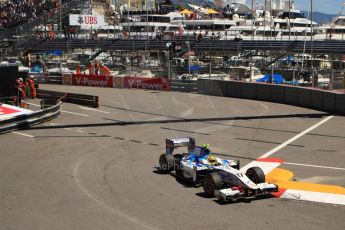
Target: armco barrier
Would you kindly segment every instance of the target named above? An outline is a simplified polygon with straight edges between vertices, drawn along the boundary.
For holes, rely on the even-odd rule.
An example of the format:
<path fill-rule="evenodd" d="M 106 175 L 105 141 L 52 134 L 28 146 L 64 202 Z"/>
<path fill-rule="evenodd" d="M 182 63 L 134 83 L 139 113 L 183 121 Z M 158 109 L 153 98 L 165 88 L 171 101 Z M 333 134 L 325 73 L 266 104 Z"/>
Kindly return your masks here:
<path fill-rule="evenodd" d="M 67 96 L 66 93 L 54 91 L 38 89 L 36 90 L 37 98 L 42 99 L 57 100 L 55 101 L 61 100 L 65 97 Z"/>
<path fill-rule="evenodd" d="M 54 100 L 60 100 L 64 102 L 67 102 L 90 107 L 97 108 L 99 107 L 99 97 L 97 96 L 88 95 L 71 93 L 63 92 L 52 91 L 48 90 L 44 90 L 38 89 L 37 92 L 37 97 L 41 99 Z"/>
<path fill-rule="evenodd" d="M 292 86 L 287 86 L 283 89 L 285 89 L 284 99 L 285 103 L 292 105 L 298 105 L 299 101 L 299 88 Z"/>
<path fill-rule="evenodd" d="M 250 99 L 256 99 L 257 93 L 257 84 L 255 84 L 244 82 L 242 85 L 242 90 L 241 94 L 243 98 Z"/>
<path fill-rule="evenodd" d="M 170 83 L 170 90 L 172 91 L 187 92 L 197 92 L 198 90 L 198 82 L 196 81 L 191 81 L 171 80 Z"/>
<path fill-rule="evenodd" d="M 336 112 L 341 114 L 345 114 L 345 94 L 340 94 L 336 93 L 335 96 L 336 94 L 336 101 L 335 110 Z"/>
<path fill-rule="evenodd" d="M 19 129 L 27 128 L 31 126 L 35 125 L 48 121 L 57 117 L 61 110 L 61 102 L 57 102 L 55 105 L 47 109 L 34 112 L 30 114 L 24 115 L 20 115 L 9 119 L 3 120 L 1 121 L 0 126 L 0 134 L 1 134 Z"/>
<path fill-rule="evenodd" d="M 219 81 L 218 84 L 221 88 L 223 86 L 221 85 L 226 85 L 226 88 L 223 88 L 227 97 L 232 97 L 241 98 L 242 96 L 242 85 L 244 85 L 240 82 L 232 81 L 228 81 L 224 84 Z"/>
<path fill-rule="evenodd" d="M 274 84 L 270 85 L 270 101 L 278 103 L 284 103 L 285 101 L 285 87 L 281 85 L 272 85 Z"/>
<path fill-rule="evenodd" d="M 215 81 L 207 80 L 199 80 L 201 81 L 197 81 L 199 82 L 198 87 L 199 88 L 198 92 L 203 93 L 209 95 L 213 95 L 214 91 L 214 87 Z"/>
<path fill-rule="evenodd" d="M 311 106 L 311 91 L 309 90 L 304 89 L 306 88 L 297 87 L 298 89 L 298 101 L 297 105 L 303 107 L 310 108 Z"/>
<path fill-rule="evenodd" d="M 13 117 L 5 120 L 1 120 L 0 122 L 0 126 L 5 124 L 15 122 L 20 121 L 24 119 L 31 119 L 31 118 L 44 115 L 44 114 L 54 112 L 55 108 L 55 104 L 56 106 L 58 102 L 56 100 L 55 103 L 50 107 L 44 110 L 42 110 L 32 113 L 28 114 L 24 114 Z"/>
<path fill-rule="evenodd" d="M 310 107 L 318 110 L 322 110 L 323 108 L 323 94 L 321 90 L 310 90 L 311 96 L 311 98 Z"/>
<path fill-rule="evenodd" d="M 292 86 L 270 84 L 258 83 L 253 83 L 234 81 L 204 80 L 203 80 L 198 83 L 199 88 L 198 92 L 202 94 L 218 96 L 223 96 L 259 100 L 267 101 L 286 104 L 319 110 L 321 111 L 341 114 L 345 114 L 345 94 L 337 92 L 326 91 L 317 89 L 307 88 Z"/>
<path fill-rule="evenodd" d="M 270 92 L 270 85 L 261 83 L 252 83 L 257 85 L 257 90 L 256 99 L 259 100 L 269 101 L 271 97 L 270 94 L 271 90 Z"/>
<path fill-rule="evenodd" d="M 322 110 L 332 112 L 336 112 L 336 94 L 335 94 L 331 92 L 327 92 L 323 91 L 322 94 L 323 107 Z"/>
<path fill-rule="evenodd" d="M 71 93 L 67 93 L 67 96 L 65 100 L 63 101 L 80 105 L 82 105 L 97 108 L 99 107 L 99 97 L 97 96 L 88 95 Z"/>
<path fill-rule="evenodd" d="M 228 88 L 226 84 L 219 83 L 217 80 L 214 85 L 214 94 L 212 95 L 217 96 L 227 96 L 227 88 Z"/>

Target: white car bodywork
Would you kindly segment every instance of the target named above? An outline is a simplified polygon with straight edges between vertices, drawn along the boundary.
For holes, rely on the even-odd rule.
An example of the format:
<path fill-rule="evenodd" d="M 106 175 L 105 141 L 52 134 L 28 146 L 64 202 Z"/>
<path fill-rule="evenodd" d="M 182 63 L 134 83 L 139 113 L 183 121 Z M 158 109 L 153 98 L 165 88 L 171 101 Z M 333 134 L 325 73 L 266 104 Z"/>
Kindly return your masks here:
<path fill-rule="evenodd" d="M 176 176 L 178 176 L 193 182 L 194 186 L 202 177 L 205 183 L 205 175 L 212 176 L 211 174 L 217 174 L 219 187 L 213 190 L 212 192 L 214 196 L 221 200 L 233 200 L 240 197 L 253 196 L 278 191 L 278 186 L 273 184 L 264 183 L 264 179 L 260 181 L 255 179 L 256 183 L 249 178 L 247 174 L 249 169 L 245 172 L 239 171 L 239 163 L 232 160 L 221 159 L 217 157 L 209 150 L 195 145 L 195 140 L 192 138 L 178 138 L 174 139 L 166 139 L 166 153 L 161 155 L 175 160 L 174 167 L 172 170 L 176 172 Z M 174 149 L 183 146 L 188 146 L 188 153 L 182 155 L 180 154 L 173 155 Z M 263 171 L 260 168 L 260 170 L 264 176 Z M 212 161 L 210 160 L 210 156 L 212 156 Z"/>

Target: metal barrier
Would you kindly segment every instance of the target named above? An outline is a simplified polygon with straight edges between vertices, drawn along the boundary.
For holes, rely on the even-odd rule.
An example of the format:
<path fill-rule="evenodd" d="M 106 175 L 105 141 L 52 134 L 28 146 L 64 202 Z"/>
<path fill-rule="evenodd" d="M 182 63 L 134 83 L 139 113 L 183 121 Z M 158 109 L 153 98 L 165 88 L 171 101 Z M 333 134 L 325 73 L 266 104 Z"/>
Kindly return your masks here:
<path fill-rule="evenodd" d="M 61 110 L 61 106 L 62 102 L 58 102 L 58 103 L 48 109 L 42 110 L 25 115 L 21 115 L 5 120 L 0 121 L 0 134 L 1 134 L 16 130 L 30 127 L 53 119 L 57 117 L 59 114 Z"/>
<path fill-rule="evenodd" d="M 188 92 L 186 93 L 193 92 L 197 92 L 198 90 L 198 82 L 196 81 L 192 81 L 174 80 L 170 80 L 170 89 L 171 91 Z"/>
<path fill-rule="evenodd" d="M 51 99 L 52 100 L 61 100 L 62 102 L 66 102 L 81 105 L 96 108 L 100 107 L 99 106 L 99 97 L 97 96 L 88 95 L 71 93 L 54 91 L 47 90 L 37 89 L 37 98 L 46 100 L 46 103 L 49 103 Z"/>
<path fill-rule="evenodd" d="M 278 51 L 291 50 L 291 52 L 302 53 L 300 52 L 308 53 L 312 52 L 315 54 L 326 54 L 331 53 L 338 54 L 342 54 L 345 49 L 345 41 L 332 40 L 318 41 L 292 41 L 258 40 L 245 40 L 241 41 L 223 40 L 203 40 L 200 42 L 195 42 L 191 40 L 151 40 L 129 39 L 97 39 L 93 40 L 79 39 L 68 40 L 62 39 L 55 39 L 42 42 L 36 39 L 29 39 L 15 46 L 21 48 L 39 51 L 46 50 L 62 50 L 64 51 L 76 49 L 96 49 L 119 50 L 135 51 L 140 50 L 167 50 L 166 44 L 174 42 L 178 45 L 182 45 L 189 41 L 192 47 L 194 47 L 196 52 L 237 52 L 245 50 L 265 50 Z"/>
<path fill-rule="evenodd" d="M 240 98 L 256 100 L 260 100 L 278 103 L 286 104 L 328 112 L 341 114 L 345 114 L 345 95 L 344 93 L 328 91 L 318 89 L 293 86 L 258 83 L 251 83 L 235 81 L 202 80 L 198 81 L 199 87 L 199 93 L 208 95 Z"/>

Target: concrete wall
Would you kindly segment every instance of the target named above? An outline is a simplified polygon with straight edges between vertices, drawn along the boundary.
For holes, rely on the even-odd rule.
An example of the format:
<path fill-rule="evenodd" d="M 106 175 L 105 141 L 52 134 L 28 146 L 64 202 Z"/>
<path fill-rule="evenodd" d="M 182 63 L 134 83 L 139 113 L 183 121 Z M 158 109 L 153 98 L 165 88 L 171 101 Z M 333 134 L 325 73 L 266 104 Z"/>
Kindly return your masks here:
<path fill-rule="evenodd" d="M 203 80 L 198 83 L 199 89 L 199 93 L 204 94 L 218 96 L 240 98 L 268 101 L 278 103 L 286 104 L 308 108 L 334 113 L 345 114 L 345 94 L 315 89 L 292 86 L 257 83 L 252 83 L 236 81 L 227 81 Z"/>

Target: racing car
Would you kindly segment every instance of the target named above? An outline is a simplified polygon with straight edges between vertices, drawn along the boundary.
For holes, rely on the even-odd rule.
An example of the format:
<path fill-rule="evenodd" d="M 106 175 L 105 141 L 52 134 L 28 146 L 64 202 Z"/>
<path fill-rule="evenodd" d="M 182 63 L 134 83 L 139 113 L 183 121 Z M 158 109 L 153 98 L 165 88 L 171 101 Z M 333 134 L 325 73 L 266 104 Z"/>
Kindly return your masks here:
<path fill-rule="evenodd" d="M 211 197 L 214 196 L 220 200 L 225 201 L 235 201 L 240 198 L 249 197 L 255 197 L 259 195 L 278 191 L 278 186 L 274 184 L 265 183 L 265 175 L 262 169 L 258 167 L 251 167 L 244 173 L 239 170 L 239 161 L 228 160 L 219 158 L 209 149 L 209 145 L 195 146 L 195 138 L 188 137 L 184 138 L 166 139 L 166 152 L 160 156 L 159 160 L 160 170 L 163 173 L 170 173 L 175 171 L 177 177 L 190 181 L 196 186 L 200 182 L 206 195 Z M 188 152 L 181 154 L 172 154 L 176 148 L 187 146 Z"/>

